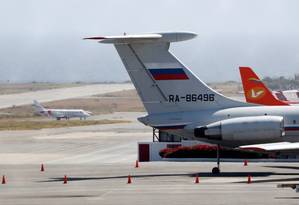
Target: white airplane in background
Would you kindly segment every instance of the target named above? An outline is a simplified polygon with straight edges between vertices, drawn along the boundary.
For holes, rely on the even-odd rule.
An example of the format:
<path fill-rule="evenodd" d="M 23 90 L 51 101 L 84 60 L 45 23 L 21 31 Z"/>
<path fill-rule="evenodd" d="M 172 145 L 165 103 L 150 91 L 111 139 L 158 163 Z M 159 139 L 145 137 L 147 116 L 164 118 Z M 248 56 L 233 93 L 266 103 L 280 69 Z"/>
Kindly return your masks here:
<path fill-rule="evenodd" d="M 217 160 L 217 167 L 213 168 L 212 173 L 220 173 L 220 162 L 219 149 L 220 145 L 229 147 L 238 148 L 266 150 L 278 151 L 289 150 L 299 150 L 299 106 L 264 106 L 236 101 L 226 97 L 213 90 L 196 76 L 185 66 L 169 51 L 170 43 L 187 40 L 196 37 L 196 34 L 187 32 L 170 32 L 166 33 L 97 37 L 84 38 L 91 40 L 96 40 L 102 43 L 107 43 L 114 44 L 133 83 L 136 88 L 148 115 L 137 119 L 146 125 L 178 135 L 190 139 L 209 142 L 218 145 Z"/>
<path fill-rule="evenodd" d="M 297 90 L 284 90 L 282 91 L 273 91 L 273 93 L 279 100 L 290 101 L 298 101 L 299 99 L 299 91 Z"/>
<path fill-rule="evenodd" d="M 92 113 L 91 112 L 80 109 L 52 109 L 43 107 L 40 103 L 35 100 L 34 100 L 32 105 L 38 114 L 45 116 L 51 117 L 56 119 L 59 120 L 63 118 L 67 119 L 74 118 L 86 119 L 87 117 L 91 116 Z"/>

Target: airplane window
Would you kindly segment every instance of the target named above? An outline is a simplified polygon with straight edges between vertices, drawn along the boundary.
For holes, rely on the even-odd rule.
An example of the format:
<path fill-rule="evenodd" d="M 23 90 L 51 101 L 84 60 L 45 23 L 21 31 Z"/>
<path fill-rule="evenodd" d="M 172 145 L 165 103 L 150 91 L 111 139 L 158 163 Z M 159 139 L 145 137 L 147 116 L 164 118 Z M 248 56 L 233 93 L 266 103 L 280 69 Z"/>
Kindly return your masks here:
<path fill-rule="evenodd" d="M 293 120 L 293 124 L 296 124 L 296 120 Z"/>

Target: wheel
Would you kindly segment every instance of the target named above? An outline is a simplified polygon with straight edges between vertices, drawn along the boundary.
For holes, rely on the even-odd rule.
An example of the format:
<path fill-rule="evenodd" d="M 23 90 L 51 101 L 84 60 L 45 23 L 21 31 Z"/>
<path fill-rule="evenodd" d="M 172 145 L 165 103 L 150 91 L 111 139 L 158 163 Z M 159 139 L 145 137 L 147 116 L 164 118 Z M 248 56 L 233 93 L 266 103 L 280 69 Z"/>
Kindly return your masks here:
<path fill-rule="evenodd" d="M 219 174 L 220 173 L 220 169 L 218 167 L 214 167 L 212 170 L 212 173 L 215 174 Z"/>

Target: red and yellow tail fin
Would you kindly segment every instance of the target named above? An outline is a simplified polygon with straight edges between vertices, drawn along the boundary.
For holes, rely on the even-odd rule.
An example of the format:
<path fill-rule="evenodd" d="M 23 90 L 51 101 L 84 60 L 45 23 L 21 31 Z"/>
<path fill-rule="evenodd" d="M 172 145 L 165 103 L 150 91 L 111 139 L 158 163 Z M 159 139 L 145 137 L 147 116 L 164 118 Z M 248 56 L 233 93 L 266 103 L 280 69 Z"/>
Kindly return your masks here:
<path fill-rule="evenodd" d="M 243 86 L 244 93 L 246 100 L 248 103 L 252 103 L 264 105 L 289 105 L 289 104 L 283 101 L 276 99 L 272 93 L 259 78 L 250 67 L 241 67 L 239 68 Z"/>

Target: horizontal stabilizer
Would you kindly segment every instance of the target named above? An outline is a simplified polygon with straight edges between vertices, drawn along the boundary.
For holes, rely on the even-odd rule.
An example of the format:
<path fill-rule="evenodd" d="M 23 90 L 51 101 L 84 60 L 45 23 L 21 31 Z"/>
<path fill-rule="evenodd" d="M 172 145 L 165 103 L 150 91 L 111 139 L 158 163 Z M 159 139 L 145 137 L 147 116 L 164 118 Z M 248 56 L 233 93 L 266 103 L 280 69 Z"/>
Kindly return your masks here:
<path fill-rule="evenodd" d="M 142 43 L 163 42 L 175 42 L 187 40 L 191 39 L 197 36 L 196 35 L 196 34 L 189 32 L 166 32 L 166 33 L 146 34 L 132 35 L 112 36 L 104 36 L 92 37 L 84 38 L 84 40 L 96 40 L 100 42 L 101 43 L 122 44 L 137 43 Z"/>

